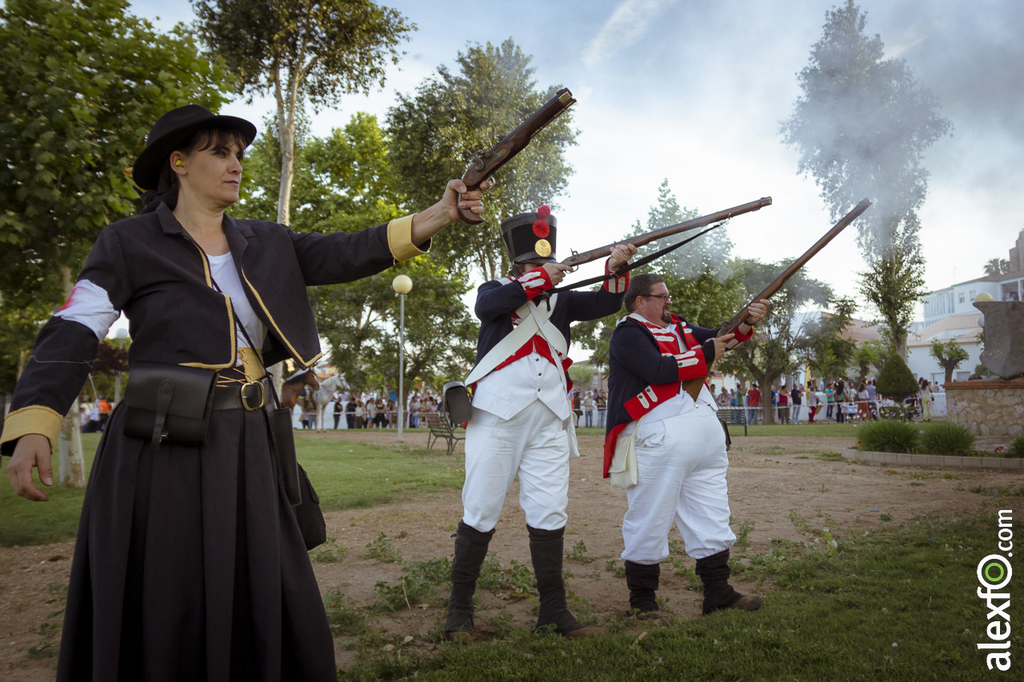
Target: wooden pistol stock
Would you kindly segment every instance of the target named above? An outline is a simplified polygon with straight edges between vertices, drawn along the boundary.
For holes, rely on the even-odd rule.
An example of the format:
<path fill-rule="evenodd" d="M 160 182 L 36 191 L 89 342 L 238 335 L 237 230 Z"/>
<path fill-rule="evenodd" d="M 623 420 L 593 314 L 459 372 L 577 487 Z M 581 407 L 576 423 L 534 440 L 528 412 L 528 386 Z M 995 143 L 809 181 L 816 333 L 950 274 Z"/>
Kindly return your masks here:
<path fill-rule="evenodd" d="M 489 150 L 475 152 L 462 179 L 469 191 L 475 190 L 484 181 L 526 147 L 534 136 L 558 117 L 576 101 L 568 89 L 561 89 L 546 103 L 518 127 Z M 461 220 L 466 223 L 475 225 L 484 222 L 483 218 L 466 209 L 459 207 L 457 211 Z M 457 198 L 461 201 L 461 195 Z"/>

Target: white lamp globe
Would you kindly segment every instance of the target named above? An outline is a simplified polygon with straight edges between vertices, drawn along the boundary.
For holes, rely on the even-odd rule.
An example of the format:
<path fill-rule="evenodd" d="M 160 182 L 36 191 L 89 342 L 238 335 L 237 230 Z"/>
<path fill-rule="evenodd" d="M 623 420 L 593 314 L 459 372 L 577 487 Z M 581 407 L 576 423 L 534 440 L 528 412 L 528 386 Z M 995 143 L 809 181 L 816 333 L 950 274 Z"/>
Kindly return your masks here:
<path fill-rule="evenodd" d="M 392 283 L 392 286 L 395 292 L 399 294 L 407 294 L 411 291 L 413 284 L 411 278 L 404 274 L 400 274 L 395 277 Z"/>

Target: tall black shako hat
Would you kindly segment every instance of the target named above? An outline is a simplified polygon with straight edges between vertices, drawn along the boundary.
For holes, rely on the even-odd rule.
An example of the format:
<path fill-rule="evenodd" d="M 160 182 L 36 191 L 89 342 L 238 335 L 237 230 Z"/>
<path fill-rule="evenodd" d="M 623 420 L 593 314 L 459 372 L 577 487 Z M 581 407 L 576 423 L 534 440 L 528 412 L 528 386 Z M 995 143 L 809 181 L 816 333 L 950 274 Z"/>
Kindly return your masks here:
<path fill-rule="evenodd" d="M 555 261 L 557 219 L 550 214 L 549 206 L 543 205 L 535 212 L 521 214 L 501 222 L 501 234 L 513 263 L 519 264 L 528 262 L 543 263 Z"/>
<path fill-rule="evenodd" d="M 132 171 L 134 182 L 141 188 L 147 190 L 157 190 L 162 164 L 173 151 L 200 130 L 214 128 L 237 131 L 249 146 L 256 136 L 256 127 L 248 121 L 237 117 L 216 115 L 200 105 L 191 104 L 174 109 L 164 115 L 154 124 L 147 138 L 147 146 L 134 163 Z"/>

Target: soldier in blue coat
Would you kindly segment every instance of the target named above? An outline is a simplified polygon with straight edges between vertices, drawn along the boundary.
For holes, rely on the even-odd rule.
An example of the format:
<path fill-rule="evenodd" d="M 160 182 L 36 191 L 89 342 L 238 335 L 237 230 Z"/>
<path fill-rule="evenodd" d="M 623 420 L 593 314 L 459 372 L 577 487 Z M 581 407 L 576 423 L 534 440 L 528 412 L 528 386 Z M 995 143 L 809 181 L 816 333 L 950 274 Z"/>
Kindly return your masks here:
<path fill-rule="evenodd" d="M 557 293 L 548 297 L 545 293 L 561 282 L 568 268 L 554 261 L 557 220 L 542 206 L 538 212 L 520 215 L 501 223 L 502 234 L 513 265 L 509 277 L 484 283 L 479 289 L 475 311 L 481 322 L 477 352 L 477 364 L 466 383 L 475 385 L 472 416 L 466 431 L 466 479 L 463 490 L 464 515 L 458 526 L 452 570 L 452 588 L 445 631 L 450 639 L 471 638 L 473 631 L 473 598 L 476 582 L 507 492 L 517 475 L 520 482 L 520 504 L 525 512 L 532 560 L 541 603 L 537 627 L 553 624 L 559 633 L 573 638 L 594 633 L 580 624 L 567 609 L 562 573 L 563 537 L 567 518 L 569 458 L 576 455 L 574 421 L 568 398 L 568 353 L 571 321 L 599 319 L 618 311 L 629 280 L 628 275 L 608 280 L 598 291 Z M 634 246 L 617 245 L 605 265 L 610 274 L 624 266 L 636 251 Z"/>
<path fill-rule="evenodd" d="M 728 607 L 754 611 L 763 601 L 755 595 L 741 595 L 729 585 L 728 551 L 736 539 L 729 526 L 730 514 L 726 481 L 728 462 L 723 424 L 718 421 L 716 404 L 705 383 L 694 400 L 681 384 L 696 379 L 705 380 L 714 361 L 735 345 L 753 336 L 753 326 L 767 313 L 767 300 L 751 303 L 746 321 L 732 334 L 719 335 L 717 330 L 692 326 L 671 312 L 671 297 L 663 280 L 657 275 L 645 274 L 635 277 L 624 297 L 628 314 L 617 325 L 610 342 L 609 406 L 605 451 L 605 477 L 618 468 L 631 447 L 635 448 L 636 481 L 627 491 L 628 509 L 622 524 L 625 568 L 631 610 L 644 617 L 657 617 L 656 593 L 660 575 L 660 562 L 669 557 L 668 534 L 673 524 L 678 525 L 688 555 L 697 560 L 695 570 L 704 583 L 703 614 Z"/>

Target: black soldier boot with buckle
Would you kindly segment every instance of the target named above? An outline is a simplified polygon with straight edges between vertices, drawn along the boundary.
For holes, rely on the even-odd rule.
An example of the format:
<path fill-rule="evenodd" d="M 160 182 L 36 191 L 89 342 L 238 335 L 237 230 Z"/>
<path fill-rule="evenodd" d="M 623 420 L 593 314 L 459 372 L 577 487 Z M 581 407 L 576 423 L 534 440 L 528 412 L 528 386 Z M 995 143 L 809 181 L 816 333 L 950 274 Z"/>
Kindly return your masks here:
<path fill-rule="evenodd" d="M 707 615 L 717 610 L 730 608 L 751 611 L 761 608 L 764 599 L 755 595 L 743 595 L 737 592 L 728 582 L 731 572 L 728 563 L 730 551 L 727 549 L 712 555 L 696 561 L 695 571 L 704 584 L 704 594 L 702 614 Z"/>
<path fill-rule="evenodd" d="M 661 617 L 656 599 L 656 591 L 659 587 L 660 571 L 660 564 L 652 564 L 648 565 L 635 563 L 627 560 L 625 564 L 625 577 L 630 593 L 629 597 L 630 609 L 627 615 L 632 615 L 641 620 L 655 620 Z"/>
<path fill-rule="evenodd" d="M 598 634 L 596 630 L 586 627 L 579 623 L 568 609 L 562 572 L 564 527 L 556 530 L 542 530 L 527 526 L 529 535 L 530 552 L 540 599 L 539 615 L 536 628 L 554 623 L 559 634 L 571 638 L 589 637 Z"/>
<path fill-rule="evenodd" d="M 473 597 L 482 564 L 486 558 L 488 546 L 494 530 L 484 533 L 459 521 L 455 544 L 455 551 L 451 573 L 452 589 L 448 605 L 445 632 L 446 638 L 453 641 L 472 639 L 474 630 L 473 621 L 474 608 Z"/>

